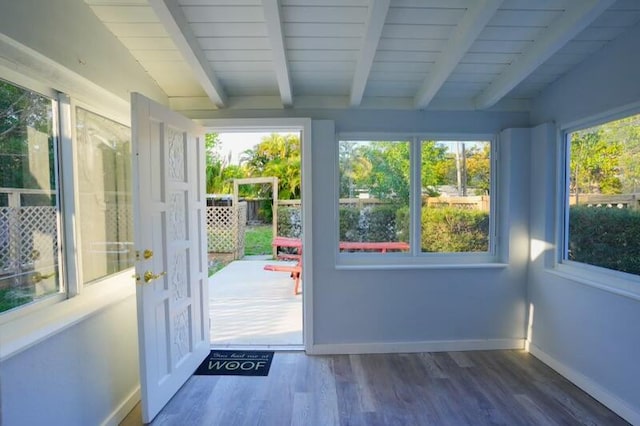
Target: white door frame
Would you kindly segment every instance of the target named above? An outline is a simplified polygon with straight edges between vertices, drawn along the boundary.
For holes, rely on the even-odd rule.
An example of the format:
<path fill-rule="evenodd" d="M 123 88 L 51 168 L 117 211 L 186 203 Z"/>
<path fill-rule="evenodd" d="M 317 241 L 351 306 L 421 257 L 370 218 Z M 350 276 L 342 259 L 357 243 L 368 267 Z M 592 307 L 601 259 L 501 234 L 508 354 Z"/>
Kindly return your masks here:
<path fill-rule="evenodd" d="M 304 289 L 302 293 L 303 311 L 303 339 L 305 351 L 311 352 L 313 345 L 313 290 L 312 273 L 313 269 L 312 258 L 312 225 L 311 190 L 312 176 L 311 171 L 312 163 L 311 159 L 312 123 L 311 118 L 276 118 L 246 119 L 211 119 L 195 120 L 209 131 L 218 133 L 271 131 L 275 132 L 292 131 L 301 131 L 302 162 L 301 167 L 302 179 L 301 183 L 303 244 L 303 260 L 302 278 Z"/>

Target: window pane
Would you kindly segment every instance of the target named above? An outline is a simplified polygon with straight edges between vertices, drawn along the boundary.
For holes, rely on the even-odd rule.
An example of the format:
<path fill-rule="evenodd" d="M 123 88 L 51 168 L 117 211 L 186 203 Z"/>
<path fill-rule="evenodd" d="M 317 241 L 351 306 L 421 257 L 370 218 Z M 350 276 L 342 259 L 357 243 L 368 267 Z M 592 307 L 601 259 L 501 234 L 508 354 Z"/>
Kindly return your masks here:
<path fill-rule="evenodd" d="M 135 253 L 133 248 L 131 158 L 130 128 L 77 107 L 76 114 L 78 179 L 80 230 L 80 245 L 82 253 L 83 280 L 85 284 L 133 266 L 135 258 Z"/>
<path fill-rule="evenodd" d="M 489 191 L 491 186 L 490 155 L 490 141 L 432 141 L 428 140 L 421 143 L 421 178 L 422 198 L 421 221 L 421 252 L 442 252 L 447 253 L 470 252 L 489 252 L 489 236 L 490 212 Z"/>
<path fill-rule="evenodd" d="M 373 251 L 377 252 L 408 251 L 409 247 L 410 154 L 410 143 L 406 141 L 339 141 L 340 191 L 339 213 L 340 217 L 340 239 L 341 251 Z"/>
<path fill-rule="evenodd" d="M 640 206 L 638 202 L 640 178 L 640 114 L 575 132 L 568 134 L 569 154 L 569 226 L 566 259 L 635 274 L 640 274 Z"/>
<path fill-rule="evenodd" d="M 0 80 L 0 313 L 60 291 L 59 256 L 58 196 L 56 190 L 56 142 L 53 136 L 53 101 L 30 91 Z"/>

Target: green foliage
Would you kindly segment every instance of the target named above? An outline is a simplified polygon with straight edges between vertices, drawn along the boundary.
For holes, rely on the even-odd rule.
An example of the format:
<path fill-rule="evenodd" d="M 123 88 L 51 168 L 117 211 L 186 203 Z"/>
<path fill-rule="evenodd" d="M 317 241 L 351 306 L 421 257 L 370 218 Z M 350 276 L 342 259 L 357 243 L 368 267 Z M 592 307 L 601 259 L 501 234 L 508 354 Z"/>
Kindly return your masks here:
<path fill-rule="evenodd" d="M 618 140 L 605 140 L 603 128 L 594 128 L 571 133 L 570 178 L 570 188 L 573 193 L 595 193 L 612 194 L 621 193 L 622 183 L 618 176 L 619 160 L 624 148 Z"/>
<path fill-rule="evenodd" d="M 19 288 L 5 288 L 0 290 L 0 313 L 31 302 L 34 300 L 34 290 L 29 291 L 25 291 Z"/>
<path fill-rule="evenodd" d="M 245 255 L 267 255 L 272 253 L 273 229 L 271 225 L 248 227 L 245 232 Z"/>
<path fill-rule="evenodd" d="M 489 220 L 489 213 L 477 210 L 468 210 L 451 207 L 423 208 L 422 213 L 422 230 L 421 243 L 422 251 L 427 252 L 455 253 L 462 252 L 488 252 Z"/>
<path fill-rule="evenodd" d="M 628 209 L 606 208 L 600 207 L 574 206 L 570 208 L 569 233 L 569 259 L 588 264 L 640 275 L 640 212 Z"/>
<path fill-rule="evenodd" d="M 301 194 L 301 155 L 300 140 L 298 135 L 274 133 L 264 138 L 255 148 L 247 150 L 243 153 L 242 163 L 249 177 L 267 177 L 271 176 L 278 177 L 278 199 L 299 199 Z M 270 188 L 265 190 L 262 186 L 257 186 L 256 197 L 262 198 L 270 196 Z"/>
<path fill-rule="evenodd" d="M 378 199 L 408 202 L 409 196 L 409 142 L 386 142 L 382 141 L 362 142 L 344 142 L 340 143 L 339 163 L 340 171 L 340 197 L 356 197 L 356 190 L 365 190 Z"/>
<path fill-rule="evenodd" d="M 359 228 L 360 209 L 351 207 L 341 207 L 339 209 L 339 237 L 341 241 L 360 241 Z"/>
<path fill-rule="evenodd" d="M 440 195 L 436 187 L 446 183 L 445 176 L 448 170 L 449 163 L 446 152 L 447 148 L 441 144 L 439 144 L 435 141 L 423 141 L 421 144 L 421 184 L 429 196 L 436 196 Z"/>
<path fill-rule="evenodd" d="M 450 207 L 423 209 L 422 214 L 422 233 L 421 242 L 423 251 L 430 252 L 456 253 L 461 252 L 488 252 L 489 221 L 489 213 L 476 210 L 469 210 Z M 377 206 L 369 210 L 365 209 L 362 214 L 358 208 L 340 208 L 340 241 L 400 241 L 409 242 L 409 234 L 410 224 L 408 207 L 397 208 L 389 206 Z"/>
<path fill-rule="evenodd" d="M 374 242 L 381 241 L 397 241 L 396 226 L 396 212 L 399 208 L 394 205 L 383 205 L 379 206 L 366 207 L 361 209 L 352 207 L 340 207 L 339 211 L 340 219 L 340 241 Z"/>
<path fill-rule="evenodd" d="M 340 177 L 339 186 L 341 198 L 353 198 L 364 190 L 376 198 L 404 204 L 408 204 L 410 187 L 410 143 L 405 141 L 388 142 L 382 141 L 356 142 L 352 141 L 340 141 L 339 146 L 339 159 Z M 488 194 L 490 187 L 490 144 L 469 144 L 464 152 L 466 162 L 456 162 L 456 154 L 453 150 L 458 142 L 447 142 L 428 140 L 420 142 L 421 156 L 421 181 L 422 191 L 430 196 L 439 196 L 438 187 L 442 185 L 457 185 L 457 172 L 460 167 L 465 168 L 461 176 L 466 176 L 466 186 L 475 188 L 479 194 Z"/>
<path fill-rule="evenodd" d="M 42 183 L 37 182 L 30 173 L 29 150 L 35 148 L 33 140 L 30 147 L 29 132 L 31 130 L 46 135 L 48 139 L 48 145 L 39 147 L 39 149 L 49 153 L 50 166 L 53 172 L 54 142 L 51 136 L 52 130 L 52 101 L 38 94 L 7 83 L 0 80 L 0 187 L 6 187 L 38 189 Z M 51 179 L 50 188 L 56 188 L 54 174 L 50 173 Z"/>
<path fill-rule="evenodd" d="M 476 188 L 476 195 L 488 195 L 490 192 L 490 178 L 491 174 L 490 163 L 490 155 L 491 145 L 488 143 L 483 144 L 481 149 L 476 148 L 478 147 L 471 148 L 467 154 L 466 162 L 467 172 L 467 186 L 469 187 Z"/>
<path fill-rule="evenodd" d="M 278 207 L 278 218 L 277 231 L 279 236 L 298 238 L 302 235 L 301 209 L 296 207 Z"/>
<path fill-rule="evenodd" d="M 246 172 L 241 166 L 229 164 L 229 159 L 221 158 L 219 151 L 221 143 L 217 134 L 213 133 L 205 134 L 206 170 L 206 191 L 210 194 L 231 194 L 233 191 L 233 179 L 246 177 Z M 241 187 L 240 194 L 244 196 L 247 188 Z"/>

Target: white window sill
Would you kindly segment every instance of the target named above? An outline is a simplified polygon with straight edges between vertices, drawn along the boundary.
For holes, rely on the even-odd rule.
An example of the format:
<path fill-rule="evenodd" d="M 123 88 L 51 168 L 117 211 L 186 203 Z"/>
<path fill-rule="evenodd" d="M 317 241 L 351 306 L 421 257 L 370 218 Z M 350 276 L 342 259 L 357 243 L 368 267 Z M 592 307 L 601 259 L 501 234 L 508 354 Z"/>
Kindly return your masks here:
<path fill-rule="evenodd" d="M 574 282 L 640 301 L 640 277 L 634 275 L 578 263 L 576 262 L 569 262 L 556 265 L 553 269 L 545 270 L 549 273 L 564 279 L 570 280 Z"/>
<path fill-rule="evenodd" d="M 438 269 L 496 269 L 509 267 L 507 263 L 499 262 L 496 257 L 488 254 L 433 254 L 418 256 L 411 256 L 407 254 L 383 254 L 375 253 L 371 254 L 355 253 L 346 254 L 342 253 L 337 256 L 336 269 L 341 270 L 385 270 Z"/>
<path fill-rule="evenodd" d="M 0 325 L 0 362 L 5 360 L 88 318 L 105 308 L 128 298 L 135 294 L 135 285 L 132 278 L 133 268 L 112 276 L 102 282 L 93 284 L 84 288 L 82 294 L 56 303 L 43 306 L 39 309 L 35 309 L 27 315 L 22 315 Z"/>

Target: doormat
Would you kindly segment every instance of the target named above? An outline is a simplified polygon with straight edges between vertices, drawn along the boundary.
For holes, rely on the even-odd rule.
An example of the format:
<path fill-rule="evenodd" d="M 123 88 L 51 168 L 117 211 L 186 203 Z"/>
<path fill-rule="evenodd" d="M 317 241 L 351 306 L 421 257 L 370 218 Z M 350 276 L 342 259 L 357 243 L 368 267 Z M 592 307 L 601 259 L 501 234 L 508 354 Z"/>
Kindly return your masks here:
<path fill-rule="evenodd" d="M 205 360 L 201 364 L 193 375 L 229 375 L 252 376 L 266 376 L 268 375 L 274 352 L 272 351 L 216 350 L 212 350 Z"/>

